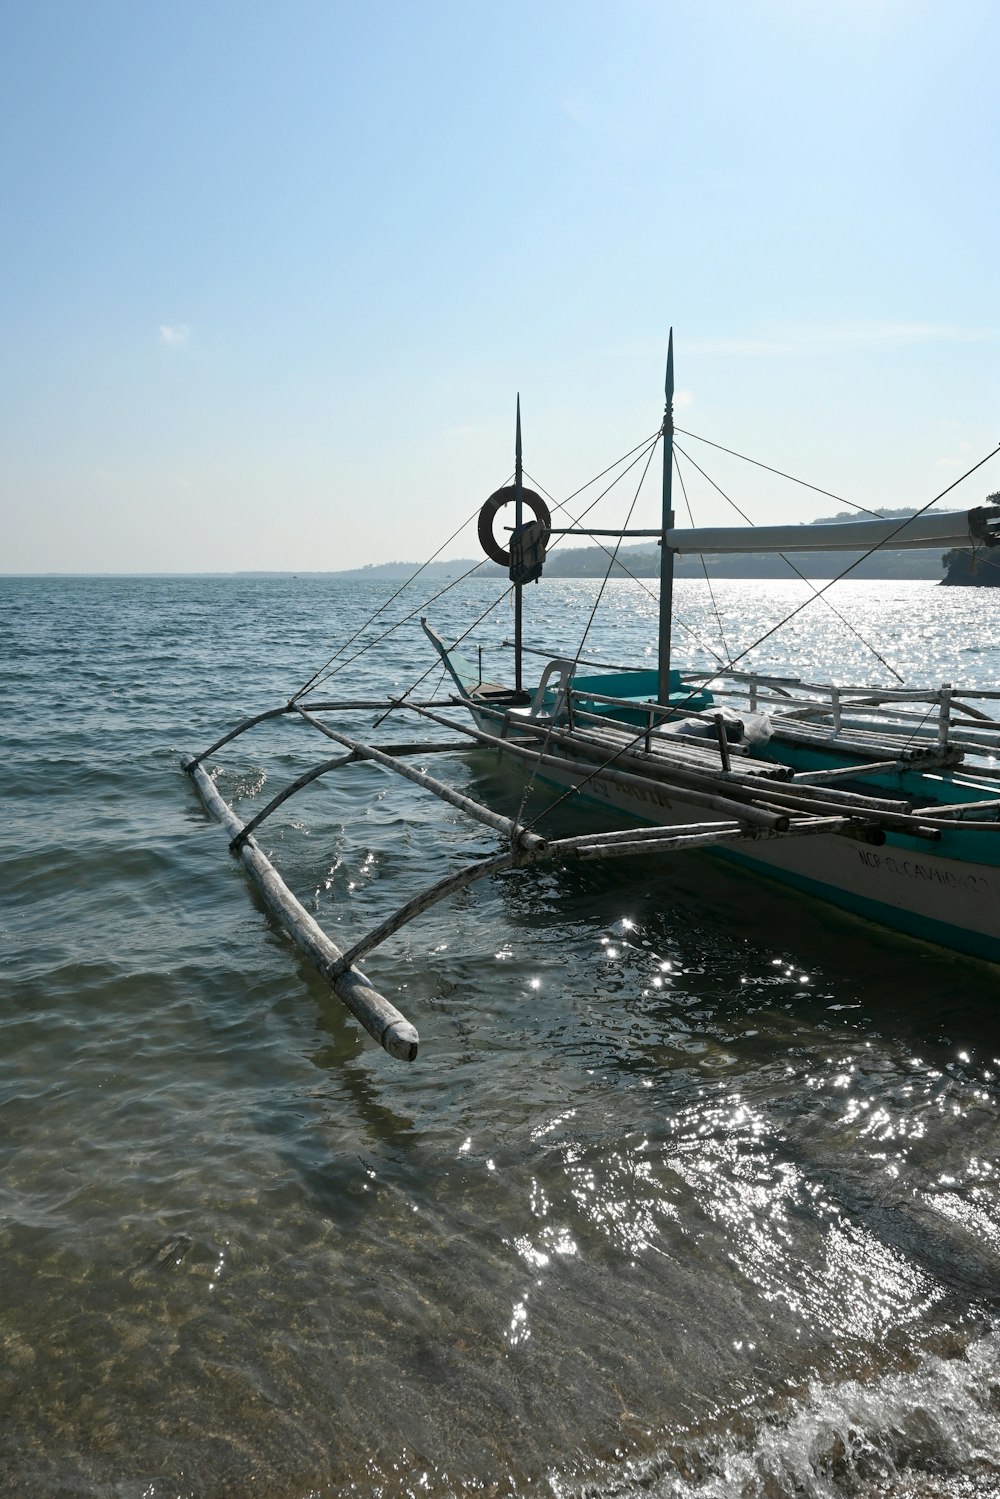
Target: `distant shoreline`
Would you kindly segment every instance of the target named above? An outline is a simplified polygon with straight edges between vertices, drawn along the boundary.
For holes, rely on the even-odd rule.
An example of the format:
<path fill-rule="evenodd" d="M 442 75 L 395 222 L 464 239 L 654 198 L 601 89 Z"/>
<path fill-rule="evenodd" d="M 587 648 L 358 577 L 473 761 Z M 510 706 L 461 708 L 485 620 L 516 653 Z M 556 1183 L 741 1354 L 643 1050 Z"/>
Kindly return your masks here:
<path fill-rule="evenodd" d="M 449 570 L 433 573 L 417 564 L 374 564 L 358 569 L 337 571 L 317 569 L 202 571 L 44 571 L 0 572 L 0 583 L 23 580 L 204 579 L 242 578 L 251 579 L 307 578 L 349 582 L 360 581 L 403 583 L 419 572 L 421 577 L 436 582 L 458 581 L 476 564 L 458 561 Z M 934 555 L 935 568 L 922 571 L 897 572 L 860 566 L 844 581 L 885 580 L 943 582 L 941 563 Z M 796 573 L 779 563 L 767 571 L 738 571 L 708 564 L 709 580 L 776 581 L 794 581 Z M 587 571 L 556 570 L 547 568 L 542 580 L 601 580 L 605 575 Z M 616 567 L 611 575 L 613 581 L 636 579 L 658 581 L 658 572 Z M 685 559 L 675 568 L 675 579 L 703 581 L 704 575 L 699 564 Z M 843 569 L 802 571 L 802 576 L 813 581 L 829 581 Z M 507 575 L 487 562 L 476 575 L 481 580 L 495 581 Z M 743 563 L 755 560 L 742 557 Z M 909 559 L 913 553 L 903 553 Z"/>
<path fill-rule="evenodd" d="M 467 559 L 444 565 L 442 571 L 433 571 L 416 563 L 371 564 L 357 569 L 335 571 L 322 569 L 199 571 L 42 571 L 0 572 L 0 583 L 21 580 L 138 579 L 238 578 L 255 579 L 301 578 L 396 583 L 404 582 L 417 574 L 431 582 L 457 582 L 477 565 Z M 711 580 L 775 581 L 794 580 L 796 573 L 779 559 L 767 557 L 759 571 L 736 570 L 736 564 L 753 564 L 755 556 L 708 561 L 708 573 Z M 845 579 L 944 582 L 942 565 L 936 553 L 925 558 L 930 567 L 895 571 L 883 566 L 861 564 Z M 602 580 L 605 572 L 547 567 L 542 580 Z M 611 569 L 612 580 L 658 580 L 659 572 L 625 565 Z M 817 582 L 837 577 L 843 568 L 833 566 L 829 556 L 801 575 Z M 697 560 L 679 559 L 674 570 L 676 580 L 704 580 L 704 573 Z M 507 575 L 499 568 L 486 561 L 475 575 L 481 580 L 497 581 Z M 915 553 L 897 554 L 912 562 Z"/>

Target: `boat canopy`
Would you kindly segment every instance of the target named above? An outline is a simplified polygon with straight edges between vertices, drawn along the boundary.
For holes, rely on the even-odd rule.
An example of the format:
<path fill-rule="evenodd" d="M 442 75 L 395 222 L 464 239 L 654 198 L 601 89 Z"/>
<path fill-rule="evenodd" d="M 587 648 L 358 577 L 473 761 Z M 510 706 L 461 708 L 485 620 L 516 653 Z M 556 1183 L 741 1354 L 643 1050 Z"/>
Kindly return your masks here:
<path fill-rule="evenodd" d="M 965 548 L 1000 543 L 1000 505 L 993 504 L 966 511 L 927 513 L 907 519 L 896 518 L 779 526 L 670 529 L 665 534 L 666 546 L 680 554 L 732 554 L 852 551 L 868 552 L 885 546 L 891 550 Z"/>

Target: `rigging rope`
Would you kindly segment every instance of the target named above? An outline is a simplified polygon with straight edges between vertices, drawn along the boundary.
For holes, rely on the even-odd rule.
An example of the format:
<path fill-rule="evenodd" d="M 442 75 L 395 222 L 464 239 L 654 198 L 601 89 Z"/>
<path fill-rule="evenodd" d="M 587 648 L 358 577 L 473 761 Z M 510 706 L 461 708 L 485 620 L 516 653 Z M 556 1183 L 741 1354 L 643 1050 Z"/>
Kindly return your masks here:
<path fill-rule="evenodd" d="M 421 612 L 486 565 L 489 559 L 485 558 L 457 578 L 449 581 L 447 585 L 393 624 L 379 636 L 364 645 L 350 657 L 340 660 L 329 670 L 317 675 L 313 685 L 321 685 L 367 652 L 387 639 L 397 630 L 421 614 Z M 292 702 L 297 701 L 301 695 L 301 691 Z M 357 634 L 352 639 L 357 639 Z"/>
<path fill-rule="evenodd" d="M 824 598 L 823 602 L 840 621 L 876 658 L 882 665 L 901 685 L 905 685 L 903 677 L 899 673 L 835 606 L 830 600 Z M 720 486 L 682 449 L 675 443 L 675 451 L 681 454 L 718 492 L 732 507 L 751 528 L 755 528 L 755 524 Z M 806 585 L 812 589 L 815 596 L 820 598 L 820 593 L 813 583 L 785 553 L 776 553 Z"/>
<path fill-rule="evenodd" d="M 525 470 L 526 475 L 534 486 L 557 508 L 564 511 L 574 526 L 578 526 L 594 505 L 589 506 L 579 517 L 575 517 L 568 507 L 568 503 L 557 499 L 535 478 Z M 676 617 L 674 622 L 694 640 L 697 646 L 707 654 L 713 656 L 721 667 L 725 667 L 725 662 L 712 645 L 702 639 L 697 632 L 681 618 Z M 658 594 L 648 587 L 645 581 L 633 572 L 619 557 L 616 564 L 630 579 L 641 587 L 654 602 L 658 602 Z M 587 533 L 598 548 L 610 558 L 613 552 L 600 539 L 591 533 Z M 549 550 L 553 550 L 561 538 L 557 538 Z M 610 491 L 605 490 L 600 499 Z M 573 499 L 573 494 L 567 499 Z"/>
<path fill-rule="evenodd" d="M 580 664 L 581 655 L 615 563 L 623 539 L 621 535 L 617 540 L 573 660 L 574 669 Z M 623 529 L 627 529 L 647 475 L 656 447 L 655 441 L 649 448 L 646 462 L 630 505 Z M 535 783 L 539 762 L 536 762 L 526 781 L 514 827 L 519 828 L 526 804 Z M 554 722 L 549 722 L 540 753 L 544 754 L 554 727 Z M 512 829 L 512 847 L 515 835 Z"/>
<path fill-rule="evenodd" d="M 731 654 L 722 624 L 721 616 L 715 596 L 704 555 L 699 554 L 703 573 L 715 615 L 720 638 L 726 657 L 730 658 Z M 696 528 L 694 518 L 683 475 L 675 453 L 673 459 L 675 469 L 677 473 L 692 529 Z"/>
<path fill-rule="evenodd" d="M 374 611 L 368 618 L 313 675 L 294 695 L 289 701 L 294 704 L 308 691 L 321 680 L 326 680 L 324 673 L 341 655 L 410 585 L 457 537 L 478 515 L 478 508 L 459 527 L 437 550 L 434 554 L 418 567 L 414 573 L 401 584 L 379 608 Z M 462 581 L 460 577 L 455 583 Z M 440 593 L 434 597 L 441 597 Z M 333 671 L 327 675 L 334 675 Z"/>
<path fill-rule="evenodd" d="M 727 453 L 755 466 L 833 499 L 863 513 L 878 516 L 877 512 L 835 494 L 750 457 L 679 427 L 675 427 L 674 431 Z"/>
<path fill-rule="evenodd" d="M 388 709 L 374 720 L 372 727 L 379 727 L 396 709 L 406 707 L 405 699 L 423 682 L 440 663 L 439 659 L 435 659 L 431 664 L 406 690 L 401 696 L 393 701 Z M 452 650 L 464 640 L 492 610 L 498 607 L 513 590 L 513 585 L 509 585 L 468 627 L 453 643 Z"/>

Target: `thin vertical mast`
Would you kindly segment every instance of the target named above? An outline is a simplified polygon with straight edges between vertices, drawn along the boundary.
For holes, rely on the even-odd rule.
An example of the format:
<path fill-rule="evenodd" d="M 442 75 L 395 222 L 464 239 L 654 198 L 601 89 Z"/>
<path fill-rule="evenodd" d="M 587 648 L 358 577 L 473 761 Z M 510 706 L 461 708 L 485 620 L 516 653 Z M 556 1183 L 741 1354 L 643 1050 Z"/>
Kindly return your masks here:
<path fill-rule="evenodd" d="M 665 387 L 665 404 L 663 426 L 662 526 L 664 535 L 661 539 L 659 624 L 658 667 L 658 701 L 662 704 L 668 703 L 671 650 L 671 630 L 674 554 L 665 541 L 666 533 L 674 524 L 672 505 L 673 421 L 674 368 L 672 327 L 669 335 Z"/>
<path fill-rule="evenodd" d="M 522 450 L 519 394 L 518 392 L 516 414 L 515 472 L 515 532 L 519 532 L 523 518 Z M 515 586 L 515 689 L 518 694 L 522 692 L 522 585 L 518 581 Z"/>

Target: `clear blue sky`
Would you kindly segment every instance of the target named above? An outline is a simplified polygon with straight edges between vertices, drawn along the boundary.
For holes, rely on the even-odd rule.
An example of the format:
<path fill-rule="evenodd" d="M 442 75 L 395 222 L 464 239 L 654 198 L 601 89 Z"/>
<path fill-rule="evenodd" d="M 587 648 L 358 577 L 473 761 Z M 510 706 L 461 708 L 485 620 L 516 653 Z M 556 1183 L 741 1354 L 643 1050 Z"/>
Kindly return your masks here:
<path fill-rule="evenodd" d="M 1000 196 L 998 192 L 1000 7 L 996 0 L 616 0 L 493 0 L 142 3 L 9 0 L 0 13 L 0 327 L 0 572 L 321 569 L 427 556 L 512 470 L 514 393 L 521 391 L 526 468 L 560 496 L 659 425 L 667 327 L 675 325 L 680 424 L 867 505 L 922 503 L 1000 440 Z M 757 521 L 814 518 L 831 503 L 726 462 L 707 465 Z M 977 503 L 1000 484 L 1000 459 L 948 503 Z M 691 491 L 700 524 L 730 518 L 702 486 Z M 639 522 L 657 523 L 654 483 Z M 471 556 L 471 533 L 450 550 Z"/>

